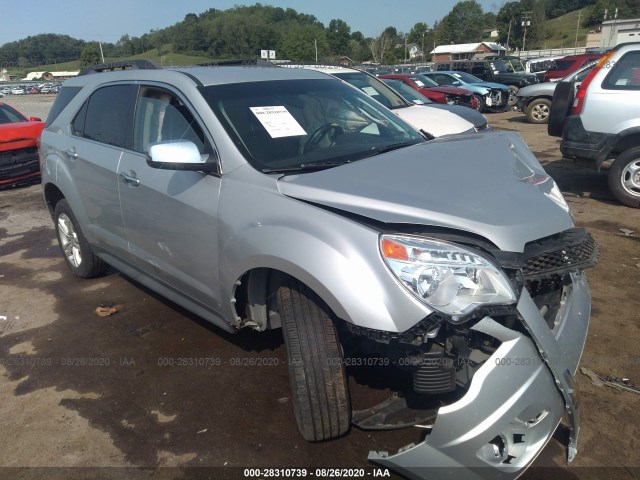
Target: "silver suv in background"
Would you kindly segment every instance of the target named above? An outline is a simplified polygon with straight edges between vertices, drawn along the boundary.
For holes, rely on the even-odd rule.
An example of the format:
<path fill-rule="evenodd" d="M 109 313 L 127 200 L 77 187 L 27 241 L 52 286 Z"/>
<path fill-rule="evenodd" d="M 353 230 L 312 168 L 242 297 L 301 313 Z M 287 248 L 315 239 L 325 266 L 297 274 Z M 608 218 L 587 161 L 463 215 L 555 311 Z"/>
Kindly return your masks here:
<path fill-rule="evenodd" d="M 573 84 L 568 82 L 560 82 L 555 90 L 548 128 L 549 135 L 562 137 L 560 148 L 565 157 L 591 159 L 599 170 L 605 160 L 615 159 L 608 172 L 608 183 L 613 194 L 622 204 L 640 208 L 640 42 L 618 45 L 597 63 L 578 88 L 575 94 Z"/>
<path fill-rule="evenodd" d="M 596 263 L 599 248 L 585 230 L 575 227 L 567 202 L 521 138 L 513 132 L 482 132 L 428 140 L 367 94 L 329 75 L 304 69 L 220 66 L 213 68 L 126 70 L 82 75 L 66 82 L 53 106 L 41 139 L 42 186 L 64 258 L 72 273 L 85 278 L 103 274 L 106 263 L 227 331 L 281 329 L 287 351 L 293 413 L 302 437 L 313 442 L 345 435 L 353 424 L 363 429 L 385 429 L 430 424 L 425 440 L 390 453 L 373 450 L 368 459 L 417 478 L 517 477 L 537 456 L 566 414 L 569 427 L 569 461 L 576 455 L 580 411 L 575 375 L 587 334 L 591 301 L 584 269 Z M 381 367 L 377 382 L 401 389 L 385 402 L 352 412 L 348 383 L 349 365 Z M 244 370 L 236 381 L 247 382 Z M 270 421 L 256 412 L 256 421 Z"/>

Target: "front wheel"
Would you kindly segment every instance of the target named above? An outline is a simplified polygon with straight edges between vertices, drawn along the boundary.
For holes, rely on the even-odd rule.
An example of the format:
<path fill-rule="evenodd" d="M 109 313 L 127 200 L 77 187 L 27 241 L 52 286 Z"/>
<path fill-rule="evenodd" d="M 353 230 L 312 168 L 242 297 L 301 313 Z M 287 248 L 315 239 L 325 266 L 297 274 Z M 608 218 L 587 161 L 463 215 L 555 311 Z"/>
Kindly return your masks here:
<path fill-rule="evenodd" d="M 549 114 L 551 106 L 551 100 L 544 98 L 540 98 L 532 101 L 528 106 L 526 110 L 526 115 L 529 123 L 540 124 L 544 124 L 548 122 L 549 118 Z"/>
<path fill-rule="evenodd" d="M 82 278 L 91 278 L 102 274 L 106 268 L 106 264 L 94 254 L 88 242 L 84 236 L 79 226 L 78 222 L 66 200 L 62 199 L 56 204 L 53 216 L 56 234 L 66 262 L 73 274 Z"/>
<path fill-rule="evenodd" d="M 610 167 L 608 174 L 608 180 L 609 186 L 614 196 L 623 204 L 631 207 L 640 208 L 640 147 L 636 147 L 628 150 L 619 155 Z"/>
<path fill-rule="evenodd" d="M 509 107 L 513 107 L 517 104 L 518 98 L 517 99 L 517 94 L 520 88 L 514 85 L 509 85 L 509 96 L 508 105 Z"/>
<path fill-rule="evenodd" d="M 482 95 L 474 94 L 473 96 L 475 97 L 477 101 L 477 105 L 476 109 L 478 112 L 482 112 L 484 110 L 485 106 L 484 98 Z"/>
<path fill-rule="evenodd" d="M 299 430 L 307 441 L 320 441 L 338 437 L 348 431 L 351 421 L 351 412 L 347 380 L 341 348 L 329 308 L 316 294 L 303 284 L 291 277 L 286 277 L 278 291 L 278 301 L 283 333 L 288 356 L 290 381 L 292 390 L 294 412 Z"/>

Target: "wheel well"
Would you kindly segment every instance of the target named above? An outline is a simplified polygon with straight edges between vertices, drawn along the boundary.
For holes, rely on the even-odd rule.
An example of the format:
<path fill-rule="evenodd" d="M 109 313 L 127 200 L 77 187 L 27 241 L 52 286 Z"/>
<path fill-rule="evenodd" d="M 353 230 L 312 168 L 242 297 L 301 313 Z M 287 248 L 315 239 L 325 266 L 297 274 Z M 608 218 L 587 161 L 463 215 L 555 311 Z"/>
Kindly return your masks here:
<path fill-rule="evenodd" d="M 640 132 L 637 132 L 620 138 L 618 142 L 614 145 L 610 152 L 609 157 L 613 156 L 617 157 L 618 155 L 631 148 L 637 147 L 640 143 Z"/>
<path fill-rule="evenodd" d="M 46 204 L 49 211 L 52 216 L 56 206 L 56 205 L 61 199 L 65 198 L 64 194 L 54 184 L 48 183 L 44 188 L 44 195 Z"/>
<path fill-rule="evenodd" d="M 531 97 L 527 102 L 527 106 L 531 104 L 533 102 L 540 99 L 545 99 L 551 102 L 552 101 L 552 97 L 544 96 L 539 96 L 535 97 Z"/>
<path fill-rule="evenodd" d="M 255 268 L 242 275 L 236 282 L 232 300 L 237 324 L 242 327 L 249 327 L 262 331 L 281 327 L 280 319 L 277 301 L 277 290 L 286 274 L 277 270 L 266 268 Z"/>

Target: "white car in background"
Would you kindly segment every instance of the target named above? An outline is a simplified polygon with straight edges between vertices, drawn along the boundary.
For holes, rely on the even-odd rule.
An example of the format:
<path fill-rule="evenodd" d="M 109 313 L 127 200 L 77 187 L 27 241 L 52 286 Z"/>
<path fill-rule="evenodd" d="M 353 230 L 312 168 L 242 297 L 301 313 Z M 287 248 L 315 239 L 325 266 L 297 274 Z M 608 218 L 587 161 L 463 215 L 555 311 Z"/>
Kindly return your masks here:
<path fill-rule="evenodd" d="M 477 111 L 467 107 L 452 105 L 428 104 L 418 105 L 408 101 L 378 78 L 366 72 L 355 69 L 337 66 L 299 65 L 283 65 L 287 68 L 302 68 L 314 70 L 334 76 L 359 89 L 382 104 L 429 138 L 434 138 L 451 134 L 471 133 L 488 129 L 488 123 L 486 117 Z"/>

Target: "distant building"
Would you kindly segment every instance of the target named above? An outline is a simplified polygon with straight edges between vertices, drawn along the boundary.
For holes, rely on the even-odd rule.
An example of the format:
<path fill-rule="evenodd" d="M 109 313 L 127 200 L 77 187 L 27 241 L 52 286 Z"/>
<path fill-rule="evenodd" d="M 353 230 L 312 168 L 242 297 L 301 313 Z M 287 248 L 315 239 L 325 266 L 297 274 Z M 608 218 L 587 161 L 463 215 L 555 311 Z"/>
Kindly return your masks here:
<path fill-rule="evenodd" d="M 488 38 L 497 38 L 499 35 L 499 31 L 498 29 L 494 27 L 495 28 L 489 28 L 483 29 L 482 37 L 483 39 Z"/>
<path fill-rule="evenodd" d="M 640 19 L 630 19 L 622 20 L 617 19 L 605 21 L 602 24 L 600 43 L 600 48 L 603 50 L 609 49 L 621 43 L 632 42 L 636 42 L 640 41 Z"/>
<path fill-rule="evenodd" d="M 473 58 L 476 54 L 483 54 L 504 55 L 506 49 L 497 43 L 489 42 L 482 42 L 481 43 L 442 45 L 437 47 L 430 52 L 432 55 L 432 61 L 436 62 L 439 61 L 464 60 Z"/>
<path fill-rule="evenodd" d="M 28 73 L 24 80 L 36 80 L 40 79 L 48 81 L 59 80 L 65 80 L 74 77 L 78 75 L 79 71 L 57 72 L 52 72 L 43 71 L 39 72 L 32 72 Z"/>

